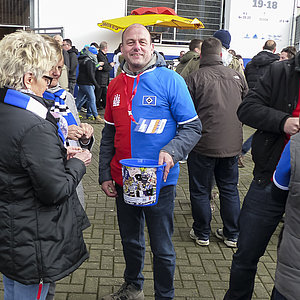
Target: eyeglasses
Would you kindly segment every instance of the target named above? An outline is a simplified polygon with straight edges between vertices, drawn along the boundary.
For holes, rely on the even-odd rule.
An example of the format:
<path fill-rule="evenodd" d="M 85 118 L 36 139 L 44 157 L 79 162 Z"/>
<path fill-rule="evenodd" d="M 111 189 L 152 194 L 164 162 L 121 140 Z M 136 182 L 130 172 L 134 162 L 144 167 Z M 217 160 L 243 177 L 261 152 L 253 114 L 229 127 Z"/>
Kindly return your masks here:
<path fill-rule="evenodd" d="M 53 78 L 49 76 L 45 75 L 42 76 L 42 77 L 45 81 L 48 87 L 51 85 Z"/>

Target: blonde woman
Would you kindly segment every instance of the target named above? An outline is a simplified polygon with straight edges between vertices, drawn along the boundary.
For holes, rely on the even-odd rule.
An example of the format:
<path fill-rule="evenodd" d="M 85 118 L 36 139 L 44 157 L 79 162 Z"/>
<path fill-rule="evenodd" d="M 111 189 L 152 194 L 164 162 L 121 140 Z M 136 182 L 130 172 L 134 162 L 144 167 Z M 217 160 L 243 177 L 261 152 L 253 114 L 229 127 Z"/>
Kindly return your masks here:
<path fill-rule="evenodd" d="M 2 139 L 0 146 L 1 155 L 0 160 L 0 271 L 3 275 L 4 295 L 5 300 L 18 299 L 27 300 L 40 299 L 44 300 L 48 291 L 49 283 L 63 278 L 75 270 L 89 257 L 83 239 L 82 230 L 89 226 L 89 221 L 77 198 L 76 187 L 91 160 L 91 154 L 87 151 L 73 151 L 68 153 L 58 132 L 57 118 L 48 111 L 52 104 L 42 98 L 43 93 L 51 83 L 52 79 L 49 75 L 49 71 L 57 64 L 57 58 L 52 53 L 50 46 L 40 35 L 21 31 L 5 36 L 0 42 L 0 132 Z"/>

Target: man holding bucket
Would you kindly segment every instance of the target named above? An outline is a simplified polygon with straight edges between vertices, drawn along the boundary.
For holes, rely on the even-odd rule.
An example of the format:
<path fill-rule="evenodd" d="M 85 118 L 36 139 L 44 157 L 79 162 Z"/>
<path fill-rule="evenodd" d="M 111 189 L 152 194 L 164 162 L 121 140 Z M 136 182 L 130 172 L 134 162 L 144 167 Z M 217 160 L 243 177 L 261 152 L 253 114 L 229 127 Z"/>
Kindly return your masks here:
<path fill-rule="evenodd" d="M 102 133 L 99 162 L 99 182 L 107 196 L 116 197 L 118 220 L 126 266 L 124 274 L 124 283 L 116 293 L 103 297 L 104 300 L 115 299 L 127 299 L 140 300 L 144 299 L 143 288 L 144 278 L 142 274 L 145 252 L 144 224 L 146 219 L 149 234 L 153 260 L 155 299 L 174 299 L 174 293 L 173 279 L 175 268 L 175 253 L 171 239 L 173 232 L 173 214 L 175 194 L 175 188 L 179 173 L 178 161 L 185 157 L 201 137 L 201 123 L 198 117 L 184 80 L 175 72 L 166 68 L 163 59 L 155 52 L 148 29 L 139 24 L 133 24 L 123 32 L 121 50 L 126 62 L 121 66 L 123 72 L 112 81 L 108 88 L 105 116 L 105 126 Z M 125 203 L 123 193 L 122 167 L 119 161 L 127 158 L 154 159 L 159 165 L 166 164 L 157 204 L 150 206 L 138 206 Z"/>

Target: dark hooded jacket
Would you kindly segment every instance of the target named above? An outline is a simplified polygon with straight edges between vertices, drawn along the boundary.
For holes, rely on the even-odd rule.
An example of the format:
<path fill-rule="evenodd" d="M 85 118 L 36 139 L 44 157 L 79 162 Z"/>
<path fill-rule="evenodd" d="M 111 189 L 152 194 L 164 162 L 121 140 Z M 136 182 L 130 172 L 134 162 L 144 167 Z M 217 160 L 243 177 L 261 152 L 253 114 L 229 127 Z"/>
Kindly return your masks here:
<path fill-rule="evenodd" d="M 284 125 L 286 121 L 292 114 L 297 105 L 299 97 L 299 86 L 300 72 L 299 51 L 294 59 L 272 63 L 264 75 L 258 79 L 257 83 L 254 88 L 250 90 L 242 103 L 239 107 L 237 113 L 241 122 L 247 125 L 257 129 L 254 135 L 252 143 L 252 157 L 255 164 L 253 173 L 255 181 L 261 185 L 265 185 L 271 182 L 272 175 L 278 162 L 285 144 L 286 136 L 284 132 Z"/>
<path fill-rule="evenodd" d="M 76 82 L 76 74 L 78 63 L 78 51 L 73 45 L 72 47 L 69 51 L 68 49 L 69 57 L 69 69 L 68 78 L 70 82 Z"/>
<path fill-rule="evenodd" d="M 86 215 L 79 202 L 76 192 L 76 187 L 87 169 L 80 159 L 72 158 L 67 161 L 65 148 L 57 133 L 56 119 L 48 112 L 45 118 L 39 116 L 30 111 L 4 103 L 9 96 L 9 91 L 14 91 L 13 100 L 22 104 L 23 94 L 3 87 L 0 91 L 0 124 L 2 140 L 0 144 L 0 249 L 0 272 L 9 278 L 24 284 L 37 284 L 42 280 L 46 283 L 62 279 L 78 268 L 89 256 L 83 239 L 82 230 L 90 225 Z M 30 96 L 45 107 L 49 106 L 43 98 Z"/>
<path fill-rule="evenodd" d="M 96 79 L 98 83 L 101 87 L 105 87 L 109 84 L 109 80 L 110 72 L 113 68 L 110 64 L 108 60 L 106 53 L 105 55 L 100 49 L 97 56 L 98 60 L 98 62 L 104 62 L 104 65 L 103 65 L 101 70 L 96 70 Z"/>
<path fill-rule="evenodd" d="M 97 83 L 95 75 L 96 69 L 96 64 L 90 57 L 85 54 L 81 54 L 78 59 L 79 65 L 79 71 L 77 79 L 77 84 L 80 85 L 94 85 L 95 87 L 99 87 L 98 83 Z"/>
<path fill-rule="evenodd" d="M 258 78 L 262 76 L 266 71 L 269 65 L 275 61 L 279 60 L 279 56 L 276 54 L 263 50 L 253 57 L 253 59 L 247 64 L 244 72 L 249 88 L 250 89 L 254 87 L 256 83 Z"/>

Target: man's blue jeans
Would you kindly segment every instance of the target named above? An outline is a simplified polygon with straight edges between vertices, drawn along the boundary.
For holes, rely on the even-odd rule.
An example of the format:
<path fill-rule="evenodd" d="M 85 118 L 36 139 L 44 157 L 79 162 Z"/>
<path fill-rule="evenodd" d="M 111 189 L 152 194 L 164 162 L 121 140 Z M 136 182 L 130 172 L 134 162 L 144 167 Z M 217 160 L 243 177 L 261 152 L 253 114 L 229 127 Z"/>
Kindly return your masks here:
<path fill-rule="evenodd" d="M 94 91 L 95 87 L 92 85 L 78 85 L 79 87 L 78 94 L 76 100 L 76 102 L 77 110 L 80 111 L 83 105 L 87 100 L 87 112 L 86 117 L 88 118 L 92 116 L 97 117 L 98 115 L 96 104 L 96 99 Z"/>
<path fill-rule="evenodd" d="M 240 232 L 238 240 L 238 250 L 233 256 L 230 278 L 230 285 L 224 299 L 229 300 L 250 300 L 252 296 L 258 261 L 263 255 L 271 237 L 283 215 L 285 207 L 285 201 L 273 200 L 271 196 L 271 183 L 264 187 L 260 185 L 256 182 L 252 181 L 241 210 L 239 221 L 239 226 Z"/>
<path fill-rule="evenodd" d="M 244 155 L 250 150 L 252 142 L 253 136 L 253 134 L 243 143 L 242 148 L 242 155 Z"/>
<path fill-rule="evenodd" d="M 240 205 L 239 194 L 237 189 L 238 179 L 238 157 L 218 158 L 204 156 L 193 151 L 189 154 L 188 161 L 189 183 L 193 220 L 194 220 L 193 227 L 196 236 L 204 240 L 208 240 L 210 235 L 211 228 L 210 223 L 212 217 L 210 203 L 210 198 L 214 175 L 219 191 L 220 197 L 220 210 L 224 228 L 223 229 L 224 236 L 229 239 L 237 239 L 239 234 L 238 227 L 238 219 L 240 211 Z"/>
<path fill-rule="evenodd" d="M 123 191 L 121 186 L 116 186 L 118 195 L 116 199 L 118 220 L 120 233 L 123 247 L 123 251 L 126 264 L 124 275 L 124 279 L 128 283 L 134 284 L 138 289 L 142 289 L 144 280 L 142 273 L 144 265 L 145 249 L 144 225 L 146 220 L 150 240 L 150 244 L 153 256 L 154 287 L 156 300 L 169 299 L 173 299 L 174 295 L 174 288 L 173 283 L 175 268 L 175 252 L 171 238 L 173 233 L 173 216 L 174 204 L 176 189 L 174 185 L 161 188 L 159 196 L 158 202 L 155 206 L 141 207 L 133 206 L 125 203 L 123 199 Z"/>
<path fill-rule="evenodd" d="M 37 299 L 37 296 L 39 288 L 39 284 L 25 285 L 18 282 L 10 279 L 3 275 L 4 293 L 4 300 L 33 300 Z M 40 300 L 45 300 L 49 287 L 49 283 L 43 285 Z"/>

